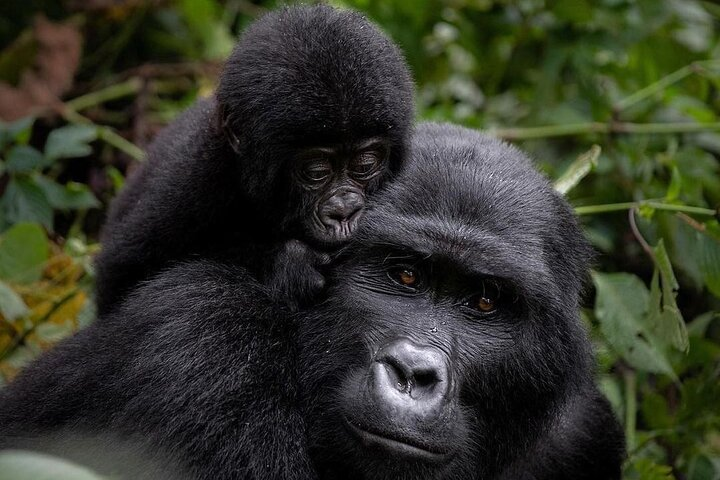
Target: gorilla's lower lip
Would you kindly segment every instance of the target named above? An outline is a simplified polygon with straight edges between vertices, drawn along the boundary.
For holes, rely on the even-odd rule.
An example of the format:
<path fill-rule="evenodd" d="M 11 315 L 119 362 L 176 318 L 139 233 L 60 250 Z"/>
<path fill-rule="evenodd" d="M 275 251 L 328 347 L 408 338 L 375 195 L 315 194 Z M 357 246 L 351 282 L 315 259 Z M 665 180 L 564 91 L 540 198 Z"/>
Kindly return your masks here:
<path fill-rule="evenodd" d="M 392 453 L 436 463 L 446 461 L 451 457 L 451 453 L 433 451 L 413 443 L 408 443 L 408 441 L 390 437 L 362 429 L 354 425 L 345 418 L 345 425 L 353 435 L 359 438 L 363 445 L 369 447 L 378 446 L 384 449 L 391 451 Z"/>

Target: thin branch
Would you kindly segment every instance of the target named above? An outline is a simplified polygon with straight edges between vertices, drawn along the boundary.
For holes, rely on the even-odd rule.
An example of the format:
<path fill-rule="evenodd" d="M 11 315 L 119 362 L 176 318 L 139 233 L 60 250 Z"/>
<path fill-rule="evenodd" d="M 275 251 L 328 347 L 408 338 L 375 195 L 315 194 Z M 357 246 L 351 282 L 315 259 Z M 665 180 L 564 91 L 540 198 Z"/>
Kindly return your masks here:
<path fill-rule="evenodd" d="M 97 129 L 98 139 L 102 140 L 121 151 L 125 153 L 134 159 L 140 161 L 144 160 L 145 155 L 142 149 L 141 149 L 115 132 L 110 127 L 104 126 L 100 126 L 94 123 L 89 119 L 70 109 L 63 109 L 60 112 L 61 116 L 70 123 L 85 125 L 94 125 Z"/>
<path fill-rule="evenodd" d="M 65 102 L 65 108 L 78 112 L 85 109 L 110 101 L 136 94 L 142 89 L 143 82 L 139 78 L 133 77 L 121 83 L 109 86 L 105 88 L 75 98 Z"/>
<path fill-rule="evenodd" d="M 646 206 L 657 210 L 679 212 L 690 214 L 705 216 L 716 216 L 719 212 L 713 209 L 691 206 L 670 204 L 654 201 L 641 201 L 637 202 L 626 202 L 610 204 L 605 204 L 575 207 L 575 213 L 578 215 L 588 215 L 621 211 Z"/>
<path fill-rule="evenodd" d="M 655 253 L 652 248 L 639 230 L 637 226 L 635 216 L 638 211 L 638 207 L 628 210 L 628 217 L 631 230 L 634 236 L 643 249 L 652 260 L 655 261 Z"/>
<path fill-rule="evenodd" d="M 705 225 L 697 221 L 691 217 L 681 212 L 676 212 L 676 216 L 692 228 L 701 233 L 706 233 L 707 229 Z"/>
<path fill-rule="evenodd" d="M 596 133 L 601 134 L 658 134 L 687 133 L 711 131 L 720 131 L 720 122 L 698 123 L 694 122 L 648 123 L 643 124 L 613 121 L 608 123 L 596 122 L 591 122 L 563 125 L 556 125 L 521 128 L 502 128 L 490 129 L 490 134 L 508 140 L 521 140 L 570 136 Z"/>
<path fill-rule="evenodd" d="M 702 61 L 694 62 L 679 69 L 665 76 L 653 83 L 617 102 L 614 109 L 617 113 L 634 105 L 663 91 L 673 84 L 677 83 L 693 74 L 701 72 L 708 68 L 712 68 L 720 66 L 720 62 L 716 60 Z"/>

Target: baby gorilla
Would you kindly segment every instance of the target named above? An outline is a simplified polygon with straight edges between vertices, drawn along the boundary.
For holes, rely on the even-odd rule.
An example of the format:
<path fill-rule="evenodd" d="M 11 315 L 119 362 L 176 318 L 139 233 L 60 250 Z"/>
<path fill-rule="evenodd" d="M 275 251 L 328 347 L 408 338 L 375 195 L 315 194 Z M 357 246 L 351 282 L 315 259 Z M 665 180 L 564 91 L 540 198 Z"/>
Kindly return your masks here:
<path fill-rule="evenodd" d="M 402 167 L 413 115 L 413 85 L 404 59 L 394 44 L 363 16 L 354 12 L 321 6 L 285 8 L 265 15 L 246 30 L 224 68 L 215 99 L 199 102 L 161 133 L 148 150 L 148 158 L 113 205 L 103 235 L 103 249 L 97 261 L 97 300 L 100 313 L 106 312 L 140 282 L 176 261 L 196 257 L 232 255 L 263 283 L 269 285 L 281 302 L 291 305 L 306 302 L 322 287 L 324 279 L 316 269 L 328 261 L 325 252 L 333 250 L 350 237 L 364 208 L 365 201 Z"/>
<path fill-rule="evenodd" d="M 95 323 L 30 366 L 0 394 L 0 447 L 28 446 L 63 453 L 114 474 L 138 475 L 131 465 L 173 465 L 194 479 L 500 479 L 507 480 L 618 479 L 623 451 L 622 435 L 608 404 L 594 385 L 589 344 L 578 314 L 578 300 L 590 253 L 571 211 L 521 152 L 499 141 L 462 128 L 430 124 L 416 130 L 411 165 L 374 203 L 329 278 L 328 300 L 289 319 L 274 311 L 263 287 L 236 265 L 204 260 L 180 264 L 141 286 L 104 322 Z M 126 462 L 127 451 L 143 453 L 134 462 Z"/>

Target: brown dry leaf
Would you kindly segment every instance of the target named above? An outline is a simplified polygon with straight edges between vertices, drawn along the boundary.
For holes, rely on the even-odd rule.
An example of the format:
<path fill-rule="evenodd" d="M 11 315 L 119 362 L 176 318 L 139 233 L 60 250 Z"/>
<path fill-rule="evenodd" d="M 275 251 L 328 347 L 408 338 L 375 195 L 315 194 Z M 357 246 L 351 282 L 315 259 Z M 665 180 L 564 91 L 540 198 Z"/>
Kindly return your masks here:
<path fill-rule="evenodd" d="M 74 76 L 80 64 L 82 43 L 82 38 L 76 27 L 66 24 L 53 23 L 40 14 L 34 21 L 33 34 L 37 43 L 37 52 L 32 68 L 23 72 L 17 87 L 0 81 L 0 120 L 11 121 L 32 114 L 42 109 L 59 105 L 61 95 L 68 91 L 72 84 Z"/>

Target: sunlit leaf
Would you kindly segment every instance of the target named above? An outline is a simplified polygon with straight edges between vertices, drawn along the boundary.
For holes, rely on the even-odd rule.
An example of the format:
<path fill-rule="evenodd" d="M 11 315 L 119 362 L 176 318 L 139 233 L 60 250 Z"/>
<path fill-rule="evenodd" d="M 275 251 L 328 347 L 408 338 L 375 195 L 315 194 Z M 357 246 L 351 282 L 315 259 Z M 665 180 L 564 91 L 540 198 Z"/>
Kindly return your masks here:
<path fill-rule="evenodd" d="M 590 150 L 580 155 L 554 183 L 554 187 L 556 191 L 563 195 L 567 194 L 571 190 L 586 176 L 590 173 L 597 164 L 597 161 L 601 152 L 601 148 L 597 145 L 593 145 Z"/>
<path fill-rule="evenodd" d="M 5 320 L 11 321 L 24 316 L 28 314 L 28 309 L 21 297 L 15 292 L 4 282 L 0 281 L 0 312 Z"/>
<path fill-rule="evenodd" d="M 100 480 L 104 478 L 84 467 L 61 458 L 52 456 L 42 453 L 18 450 L 5 450 L 0 453 L 0 475 L 3 479 L 22 480 Z"/>

